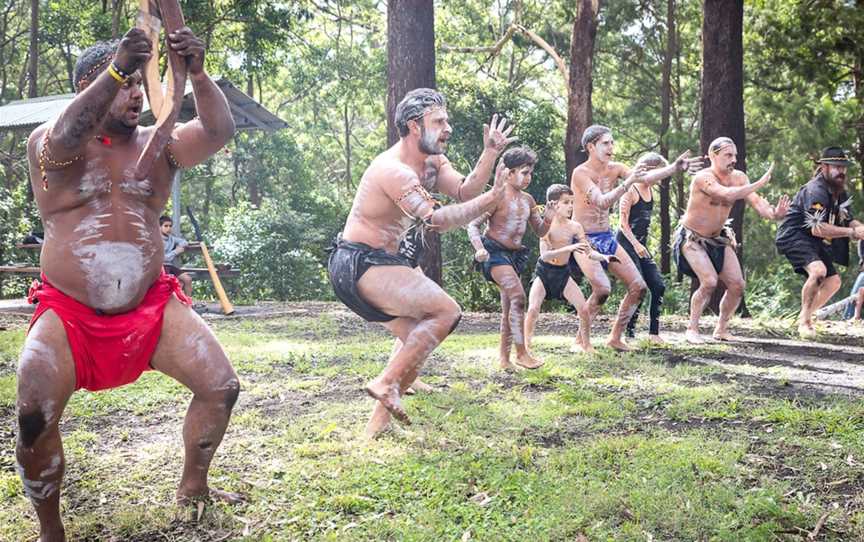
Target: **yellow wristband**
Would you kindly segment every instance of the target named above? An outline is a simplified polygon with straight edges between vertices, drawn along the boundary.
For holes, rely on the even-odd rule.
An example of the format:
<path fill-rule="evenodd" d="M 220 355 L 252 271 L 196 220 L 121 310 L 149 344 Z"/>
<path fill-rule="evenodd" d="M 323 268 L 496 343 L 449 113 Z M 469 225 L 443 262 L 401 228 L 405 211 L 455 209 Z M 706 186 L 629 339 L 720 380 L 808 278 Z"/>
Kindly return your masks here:
<path fill-rule="evenodd" d="M 128 78 L 128 76 L 125 77 L 116 69 L 112 61 L 109 65 L 107 70 L 111 77 L 117 81 L 122 84 L 125 83 Z"/>

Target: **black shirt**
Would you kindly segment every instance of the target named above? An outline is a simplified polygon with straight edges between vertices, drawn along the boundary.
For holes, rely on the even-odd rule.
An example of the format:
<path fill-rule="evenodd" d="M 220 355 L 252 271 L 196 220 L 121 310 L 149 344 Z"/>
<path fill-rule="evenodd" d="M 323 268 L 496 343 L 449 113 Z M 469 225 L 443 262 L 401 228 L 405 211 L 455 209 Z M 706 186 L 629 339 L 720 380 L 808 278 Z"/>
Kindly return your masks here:
<path fill-rule="evenodd" d="M 828 224 L 846 228 L 853 219 L 850 206 L 852 200 L 844 190 L 835 200 L 826 180 L 819 173 L 799 190 L 792 202 L 786 217 L 777 230 L 776 243 L 779 248 L 801 242 L 820 243 L 830 245 L 833 253 L 834 261 L 842 265 L 849 265 L 849 252 L 848 238 L 840 238 L 832 240 L 815 237 L 810 230 L 817 224 Z"/>

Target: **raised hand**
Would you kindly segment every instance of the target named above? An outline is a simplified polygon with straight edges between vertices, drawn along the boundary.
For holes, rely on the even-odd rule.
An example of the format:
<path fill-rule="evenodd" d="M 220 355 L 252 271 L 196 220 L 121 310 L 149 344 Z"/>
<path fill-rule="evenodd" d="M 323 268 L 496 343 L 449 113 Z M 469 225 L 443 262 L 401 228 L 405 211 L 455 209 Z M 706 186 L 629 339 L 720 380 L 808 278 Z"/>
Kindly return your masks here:
<path fill-rule="evenodd" d="M 688 159 L 688 163 L 686 171 L 687 175 L 694 175 L 700 171 L 708 166 L 710 162 L 707 156 L 699 156 Z"/>
<path fill-rule="evenodd" d="M 131 28 L 120 41 L 117 51 L 115 54 L 113 61 L 117 68 L 126 74 L 130 75 L 144 65 L 151 58 L 151 53 L 152 43 L 145 31 L 138 28 Z"/>
<path fill-rule="evenodd" d="M 506 184 L 506 178 L 509 171 L 504 164 L 503 159 L 497 163 L 495 174 L 493 187 L 493 191 L 495 191 L 503 193 L 504 188 Z"/>
<path fill-rule="evenodd" d="M 674 163 L 677 172 L 681 172 L 689 169 L 691 150 L 688 150 L 683 153 L 677 158 Z"/>
<path fill-rule="evenodd" d="M 771 165 L 766 172 L 755 184 L 759 184 L 759 188 L 764 187 L 771 179 L 774 167 L 773 161 Z"/>
<path fill-rule="evenodd" d="M 505 129 L 507 121 L 502 117 L 499 121 L 497 112 L 492 118 L 490 124 L 484 124 L 483 137 L 484 143 L 484 147 L 493 151 L 499 154 L 510 144 L 518 139 L 517 137 L 507 138 L 515 125 L 511 125 Z"/>
<path fill-rule="evenodd" d="M 543 218 L 545 222 L 550 222 L 554 219 L 557 214 L 557 201 L 549 201 L 544 207 L 543 214 Z"/>
<path fill-rule="evenodd" d="M 788 212 L 790 206 L 791 200 L 787 195 L 782 195 L 778 201 L 774 209 L 774 220 L 779 220 L 785 217 Z"/>
<path fill-rule="evenodd" d="M 183 27 L 176 32 L 168 35 L 168 42 L 170 47 L 178 54 L 186 59 L 188 71 L 193 74 L 201 73 L 204 68 L 205 49 L 203 41 L 196 37 L 188 27 Z"/>

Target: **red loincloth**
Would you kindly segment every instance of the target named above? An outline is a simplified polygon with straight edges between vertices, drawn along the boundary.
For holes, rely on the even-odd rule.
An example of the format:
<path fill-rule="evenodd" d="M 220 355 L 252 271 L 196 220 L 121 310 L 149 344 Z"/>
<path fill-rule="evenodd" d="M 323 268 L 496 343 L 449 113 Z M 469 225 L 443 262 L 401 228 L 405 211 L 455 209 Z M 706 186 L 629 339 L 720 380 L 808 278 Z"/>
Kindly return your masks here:
<path fill-rule="evenodd" d="M 50 284 L 43 274 L 41 283 L 35 279 L 29 291 L 28 298 L 29 303 L 37 303 L 28 332 L 43 313 L 52 309 L 62 321 L 75 364 L 76 390 L 83 388 L 94 391 L 119 387 L 137 380 L 144 371 L 150 369 L 150 361 L 160 339 L 165 307 L 173 294 L 185 305 L 191 305 L 192 301 L 184 294 L 177 278 L 163 271 L 147 292 L 139 305 L 131 311 L 120 314 L 102 314 L 65 294 Z"/>

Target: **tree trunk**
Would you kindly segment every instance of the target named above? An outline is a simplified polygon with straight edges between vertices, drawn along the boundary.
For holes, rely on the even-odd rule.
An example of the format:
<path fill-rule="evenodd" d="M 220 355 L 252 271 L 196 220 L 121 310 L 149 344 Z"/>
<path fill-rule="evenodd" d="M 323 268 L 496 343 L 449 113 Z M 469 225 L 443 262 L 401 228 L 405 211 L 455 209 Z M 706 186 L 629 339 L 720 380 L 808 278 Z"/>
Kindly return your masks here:
<path fill-rule="evenodd" d="M 431 0 L 389 0 L 387 13 L 388 61 L 387 125 L 388 145 L 392 145 L 400 139 L 394 120 L 395 108 L 399 101 L 411 90 L 424 87 L 435 88 L 434 5 Z M 442 281 L 440 236 L 435 232 L 430 232 L 425 236 L 426 246 L 419 264 L 428 277 L 440 285 Z"/>
<path fill-rule="evenodd" d="M 667 40 L 662 72 L 661 92 L 662 96 L 661 111 L 660 148 L 661 154 L 669 160 L 669 150 L 668 135 L 670 124 L 672 94 L 671 87 L 671 77 L 672 65 L 676 50 L 675 9 L 675 0 L 667 0 Z M 667 274 L 671 271 L 671 252 L 670 193 L 670 179 L 666 178 L 660 186 L 660 224 L 661 228 L 660 267 L 662 273 Z"/>
<path fill-rule="evenodd" d="M 123 5 L 124 4 L 122 0 L 112 0 L 112 39 L 116 39 L 120 37 L 120 24 Z"/>
<path fill-rule="evenodd" d="M 703 4 L 701 98 L 701 117 L 700 144 L 703 155 L 707 153 L 710 142 L 720 136 L 731 137 L 737 147 L 737 169 L 746 171 L 746 149 L 743 92 L 743 0 L 704 0 Z M 741 199 L 733 207 L 731 214 L 734 230 L 739 243 L 737 252 L 743 274 L 744 270 L 743 246 L 744 242 L 743 225 L 745 202 Z M 709 306 L 713 312 L 719 312 L 719 301 L 726 288 L 719 284 Z M 738 309 L 746 315 L 744 300 Z"/>
<path fill-rule="evenodd" d="M 30 13 L 31 17 L 30 30 L 30 37 L 28 57 L 28 98 L 34 98 L 39 95 L 38 88 L 38 65 L 39 23 L 38 19 L 39 15 L 39 0 L 31 0 L 30 5 Z"/>
<path fill-rule="evenodd" d="M 857 143 L 857 148 L 855 154 L 858 164 L 860 165 L 864 164 L 864 46 L 859 43 L 856 54 L 853 71 L 853 78 L 855 94 L 856 99 L 859 105 L 859 116 L 856 123 Z M 856 0 L 856 10 L 864 12 L 864 0 Z M 862 180 L 861 190 L 864 197 L 864 180 Z"/>
<path fill-rule="evenodd" d="M 592 122 L 592 79 L 594 51 L 601 0 L 578 0 L 576 17 L 573 26 L 571 38 L 567 128 L 564 147 L 568 183 L 573 169 L 582 162 L 577 154 L 581 146 L 582 133 Z"/>

